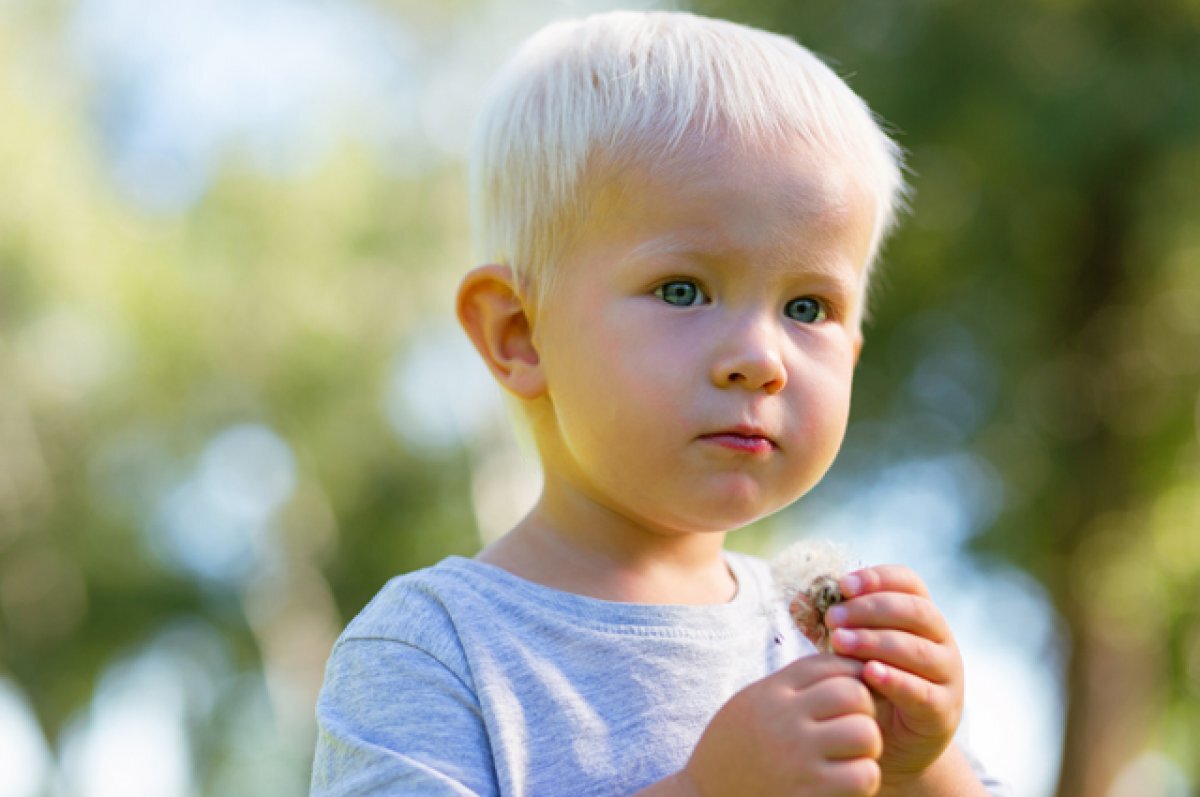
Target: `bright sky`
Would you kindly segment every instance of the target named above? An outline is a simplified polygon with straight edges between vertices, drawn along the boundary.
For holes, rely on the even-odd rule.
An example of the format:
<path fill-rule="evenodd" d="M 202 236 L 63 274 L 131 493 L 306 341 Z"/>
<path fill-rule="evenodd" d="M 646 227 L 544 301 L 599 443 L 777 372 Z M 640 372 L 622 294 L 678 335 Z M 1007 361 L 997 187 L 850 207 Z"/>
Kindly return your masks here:
<path fill-rule="evenodd" d="M 417 169 L 432 158 L 462 157 L 477 95 L 489 74 L 518 41 L 549 20 L 632 3 L 493 0 L 430 40 L 359 4 L 273 0 L 79 0 L 68 36 L 78 66 L 100 90 L 97 119 L 119 186 L 131 199 L 150 209 L 171 213 L 184 209 L 203 191 L 216 160 L 231 148 L 249 154 L 263 170 L 302 170 L 341 136 L 354 136 L 387 149 L 399 169 Z M 806 532 L 847 541 L 865 562 L 901 561 L 925 575 L 956 631 L 968 666 L 969 741 L 991 770 L 1008 780 L 1019 797 L 1043 797 L 1053 792 L 1062 719 L 1053 626 L 1045 599 L 1032 581 L 1011 570 L 980 570 L 959 554 L 997 499 L 996 485 L 983 463 L 966 457 L 910 464 L 827 509 Z M 154 648 L 113 668 L 87 714 L 76 719 L 63 758 L 63 784 L 87 785 L 81 795 L 189 795 L 187 740 L 182 726 L 189 677 Z M 166 554 L 181 557 L 203 576 L 225 578 L 231 563 L 262 544 L 255 523 L 292 489 L 294 468 L 286 443 L 261 427 L 235 427 L 211 443 L 192 478 L 163 503 Z M 474 415 L 499 412 L 486 372 L 462 342 L 448 333 L 419 342 L 400 358 L 386 401 L 389 411 L 422 420 L 397 426 L 428 430 L 421 446 L 456 441 Z M 14 688 L 0 681 L 0 797 L 32 797 L 42 792 L 48 755 L 33 730 L 27 706 Z M 274 504 L 248 506 L 218 465 L 248 452 L 262 462 L 263 493 Z M 222 545 L 197 559 L 187 524 L 171 524 L 172 512 L 190 517 L 201 504 L 227 520 Z M 475 373 L 488 403 L 462 405 L 462 373 Z M 418 393 L 405 389 L 413 380 L 436 389 Z"/>

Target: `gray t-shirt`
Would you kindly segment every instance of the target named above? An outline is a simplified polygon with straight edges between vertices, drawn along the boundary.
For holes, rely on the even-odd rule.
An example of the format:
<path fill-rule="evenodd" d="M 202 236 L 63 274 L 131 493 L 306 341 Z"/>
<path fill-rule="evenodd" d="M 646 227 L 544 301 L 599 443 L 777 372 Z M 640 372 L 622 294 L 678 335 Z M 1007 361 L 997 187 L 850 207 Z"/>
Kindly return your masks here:
<path fill-rule="evenodd" d="M 735 598 L 727 604 L 699 606 L 653 605 L 608 602 L 546 588 L 475 560 L 456 557 L 390 581 L 341 635 L 331 656 L 317 709 L 319 732 L 312 783 L 312 795 L 418 794 L 423 795 L 628 795 L 681 769 L 712 716 L 735 692 L 813 650 L 772 596 L 769 572 L 763 561 L 728 551 L 725 557 L 739 585 Z"/>

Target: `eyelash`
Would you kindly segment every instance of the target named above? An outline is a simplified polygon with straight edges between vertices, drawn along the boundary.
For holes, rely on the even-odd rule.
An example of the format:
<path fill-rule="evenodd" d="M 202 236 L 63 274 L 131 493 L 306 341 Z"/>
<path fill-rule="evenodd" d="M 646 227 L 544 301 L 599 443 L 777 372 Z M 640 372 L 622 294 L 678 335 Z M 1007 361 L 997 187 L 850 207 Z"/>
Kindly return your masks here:
<path fill-rule="evenodd" d="M 677 305 L 667 301 L 665 293 L 667 287 L 674 285 L 689 285 L 695 289 L 698 297 L 708 298 L 701 287 L 692 279 L 672 279 L 664 282 L 654 289 L 653 294 L 672 306 L 690 307 L 696 306 L 698 302 L 691 302 L 681 305 Z M 803 301 L 815 303 L 818 315 L 815 319 L 805 321 L 794 319 L 802 323 L 817 323 L 831 319 L 834 315 L 828 302 L 817 297 L 803 296 L 788 300 L 785 309 L 794 303 Z"/>

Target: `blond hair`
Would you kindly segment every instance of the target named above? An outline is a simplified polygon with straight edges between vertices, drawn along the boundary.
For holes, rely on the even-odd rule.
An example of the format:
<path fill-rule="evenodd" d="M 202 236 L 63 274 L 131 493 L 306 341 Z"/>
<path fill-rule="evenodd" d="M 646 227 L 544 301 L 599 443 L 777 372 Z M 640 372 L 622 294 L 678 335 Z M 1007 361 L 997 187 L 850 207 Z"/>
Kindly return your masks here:
<path fill-rule="evenodd" d="M 555 261 L 562 255 L 590 200 L 584 177 L 597 160 L 665 159 L 715 132 L 728 132 L 741 141 L 801 140 L 856 163 L 874 199 L 875 215 L 866 273 L 870 273 L 905 193 L 901 150 L 887 135 L 864 102 L 819 58 L 789 38 L 725 21 L 685 13 L 617 11 L 549 25 L 528 39 L 495 79 L 483 109 L 471 155 L 470 186 L 476 254 L 483 261 L 511 266 L 532 309 L 540 307 L 553 283 Z"/>

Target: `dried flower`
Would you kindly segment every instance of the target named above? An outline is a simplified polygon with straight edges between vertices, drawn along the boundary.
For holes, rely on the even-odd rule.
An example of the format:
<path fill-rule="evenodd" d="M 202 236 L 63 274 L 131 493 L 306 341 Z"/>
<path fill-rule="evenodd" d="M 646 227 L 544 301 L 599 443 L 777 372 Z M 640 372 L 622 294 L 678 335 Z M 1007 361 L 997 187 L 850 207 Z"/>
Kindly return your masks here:
<path fill-rule="evenodd" d="M 787 547 L 772 560 L 771 568 L 778 596 L 787 605 L 789 613 L 802 633 L 820 650 L 828 652 L 830 648 L 829 631 L 825 623 L 825 615 L 828 609 L 844 599 L 837 582 L 850 568 L 850 558 L 846 548 L 825 540 L 804 540 Z"/>

